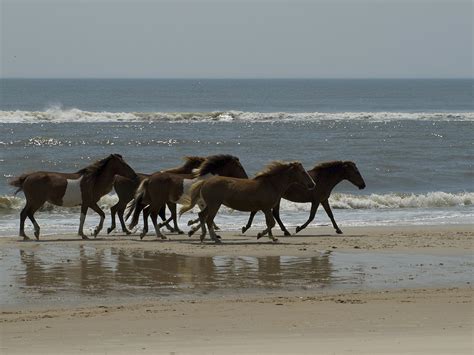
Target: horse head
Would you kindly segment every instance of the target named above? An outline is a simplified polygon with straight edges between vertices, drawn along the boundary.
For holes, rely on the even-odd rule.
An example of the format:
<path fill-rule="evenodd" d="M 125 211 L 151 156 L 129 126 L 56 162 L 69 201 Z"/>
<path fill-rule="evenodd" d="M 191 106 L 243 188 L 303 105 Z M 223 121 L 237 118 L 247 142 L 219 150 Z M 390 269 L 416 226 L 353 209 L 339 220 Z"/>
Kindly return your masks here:
<path fill-rule="evenodd" d="M 137 175 L 133 169 L 128 165 L 120 154 L 111 154 L 108 158 L 108 163 L 109 169 L 111 169 L 115 174 L 116 175 L 124 176 L 124 177 L 132 179 L 136 179 Z"/>
<path fill-rule="evenodd" d="M 360 190 L 365 188 L 366 186 L 365 182 L 358 169 L 355 163 L 351 161 L 346 161 L 343 163 L 344 173 L 344 178 L 346 179 L 359 188 Z"/>
<path fill-rule="evenodd" d="M 303 186 L 309 189 L 310 190 L 315 189 L 316 185 L 314 181 L 307 172 L 304 168 L 302 164 L 299 161 L 288 163 L 289 169 L 293 178 L 293 182 Z"/>

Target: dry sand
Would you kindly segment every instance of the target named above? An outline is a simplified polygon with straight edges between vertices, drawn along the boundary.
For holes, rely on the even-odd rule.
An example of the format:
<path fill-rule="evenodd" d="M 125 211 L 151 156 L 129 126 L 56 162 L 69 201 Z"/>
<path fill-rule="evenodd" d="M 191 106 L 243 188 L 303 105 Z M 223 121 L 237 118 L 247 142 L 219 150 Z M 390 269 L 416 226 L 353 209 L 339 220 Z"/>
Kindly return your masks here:
<path fill-rule="evenodd" d="M 366 290 L 332 293 L 319 290 L 313 293 L 250 294 L 246 296 L 212 297 L 190 301 L 164 299 L 133 304 L 118 304 L 111 299 L 95 305 L 80 308 L 42 307 L 3 310 L 0 316 L 1 353 L 44 354 L 83 353 L 314 353 L 329 354 L 352 353 L 382 353 L 471 354 L 473 350 L 473 291 L 469 284 L 465 287 L 383 290 Z M 395 251 L 457 255 L 473 253 L 473 226 L 421 226 L 417 227 L 383 227 L 345 228 L 342 236 L 335 235 L 330 228 L 311 229 L 300 236 L 280 239 L 280 243 L 256 242 L 252 236 L 241 237 L 236 233 L 222 233 L 224 245 L 200 244 L 183 236 L 171 236 L 172 241 L 158 242 L 151 234 L 143 243 L 136 237 L 111 236 L 88 242 L 80 240 L 73 236 L 44 236 L 41 243 L 32 242 L 24 243 L 15 238 L 0 238 L 0 248 L 47 248 L 50 243 L 92 243 L 98 248 L 151 249 L 190 255 L 289 255 L 302 256 L 327 249 Z"/>

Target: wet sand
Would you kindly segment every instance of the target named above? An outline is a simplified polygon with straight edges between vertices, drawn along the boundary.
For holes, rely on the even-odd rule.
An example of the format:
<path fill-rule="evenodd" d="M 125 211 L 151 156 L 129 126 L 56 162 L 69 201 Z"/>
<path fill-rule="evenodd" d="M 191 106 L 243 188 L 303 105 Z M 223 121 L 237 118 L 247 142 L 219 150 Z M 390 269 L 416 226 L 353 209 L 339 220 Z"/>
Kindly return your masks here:
<path fill-rule="evenodd" d="M 0 316 L 1 353 L 314 353 L 472 353 L 474 316 L 472 282 L 473 227 L 457 226 L 385 227 L 344 228 L 345 235 L 336 235 L 330 228 L 320 227 L 290 238 L 281 237 L 279 243 L 257 242 L 252 234 L 245 236 L 229 232 L 222 233 L 223 244 L 200 243 L 185 236 L 170 235 L 171 241 L 158 241 L 151 234 L 143 242 L 136 236 L 105 236 L 94 241 L 83 241 L 74 236 L 42 236 L 42 242 L 20 242 L 14 237 L 0 237 L 2 261 L 13 276 L 10 287 L 29 297 L 33 302 L 27 302 L 11 293 L 2 294 L 2 312 Z M 168 283 L 169 288 L 144 297 L 121 298 L 120 293 L 141 294 L 158 282 Z M 124 283 L 120 276 L 142 273 L 138 286 L 142 287 L 147 280 L 153 282 L 142 289 L 130 289 L 130 280 Z M 195 272 L 212 271 L 211 277 L 195 279 L 185 277 Z M 354 284 L 349 277 L 366 274 L 361 284 Z M 72 290 L 72 299 L 68 303 L 58 299 Z M 377 257 L 365 264 L 357 258 L 371 255 Z M 252 287 L 237 280 L 246 278 L 260 287 Z M 186 296 L 176 297 L 172 289 L 182 290 Z M 231 287 L 221 293 L 215 291 L 230 283 Z M 300 282 L 317 287 L 297 287 Z M 385 285 L 379 281 L 385 278 L 391 282 Z M 5 302 L 5 297 L 12 297 L 11 303 Z M 93 271 L 102 270 L 97 278 Z M 112 288 L 99 288 L 100 283 Z M 320 270 L 313 275 L 310 268 Z M 195 286 L 206 285 L 203 290 Z M 396 266 L 405 263 L 405 268 Z"/>

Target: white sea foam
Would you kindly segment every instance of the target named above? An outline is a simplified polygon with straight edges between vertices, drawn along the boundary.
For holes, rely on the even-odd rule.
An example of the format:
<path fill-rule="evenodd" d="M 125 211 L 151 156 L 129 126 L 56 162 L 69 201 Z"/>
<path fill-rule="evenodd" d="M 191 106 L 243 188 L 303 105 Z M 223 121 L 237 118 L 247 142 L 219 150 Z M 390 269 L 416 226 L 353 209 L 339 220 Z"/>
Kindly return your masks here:
<path fill-rule="evenodd" d="M 0 123 L 41 123 L 50 122 L 54 123 L 77 122 L 202 122 L 250 122 L 327 121 L 340 120 L 378 122 L 405 120 L 440 121 L 474 121 L 474 112 L 422 112 L 416 113 L 394 112 L 335 112 L 331 113 L 319 112 L 296 113 L 280 112 L 263 113 L 259 112 L 225 111 L 207 112 L 97 112 L 83 111 L 75 108 L 71 109 L 65 109 L 55 106 L 43 111 L 0 111 Z"/>
<path fill-rule="evenodd" d="M 474 205 L 474 192 L 449 193 L 439 191 L 423 194 L 411 194 L 401 193 L 358 195 L 337 193 L 331 194 L 330 203 L 333 209 L 394 209 L 417 208 L 444 208 L 470 206 Z M 11 213 L 21 210 L 25 202 L 24 197 L 0 195 L 0 214 Z M 304 211 L 308 211 L 308 204 L 303 204 L 282 200 L 281 207 L 282 211 L 290 211 L 295 212 Z M 117 195 L 105 195 L 99 202 L 99 206 L 106 211 L 118 201 Z M 53 211 L 61 213 L 74 212 L 79 212 L 79 207 L 69 208 L 47 205 L 43 209 L 43 211 Z M 227 209 L 222 212 L 229 212 Z"/>

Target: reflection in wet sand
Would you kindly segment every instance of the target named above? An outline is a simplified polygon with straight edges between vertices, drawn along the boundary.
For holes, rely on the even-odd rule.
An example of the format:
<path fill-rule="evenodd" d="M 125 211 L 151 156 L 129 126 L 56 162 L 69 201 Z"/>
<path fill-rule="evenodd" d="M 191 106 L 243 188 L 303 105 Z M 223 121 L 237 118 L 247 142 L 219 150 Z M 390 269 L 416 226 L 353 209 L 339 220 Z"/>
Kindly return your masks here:
<path fill-rule="evenodd" d="M 45 248 L 19 250 L 11 249 L 2 250 L 0 261 L 0 297 L 3 304 L 20 304 L 41 298 L 41 301 L 70 302 L 104 299 L 108 296 L 116 298 L 193 297 L 210 293 L 237 293 L 267 290 L 309 290 L 346 288 L 373 288 L 404 287 L 450 283 L 463 283 L 472 281 L 471 273 L 465 271 L 473 268 L 469 256 L 445 257 L 407 254 L 369 253 L 317 253 L 311 257 L 269 256 L 264 257 L 230 256 L 201 257 L 162 253 L 148 250 L 127 250 L 113 247 L 109 249 L 81 245 L 72 247 L 52 246 Z"/>

